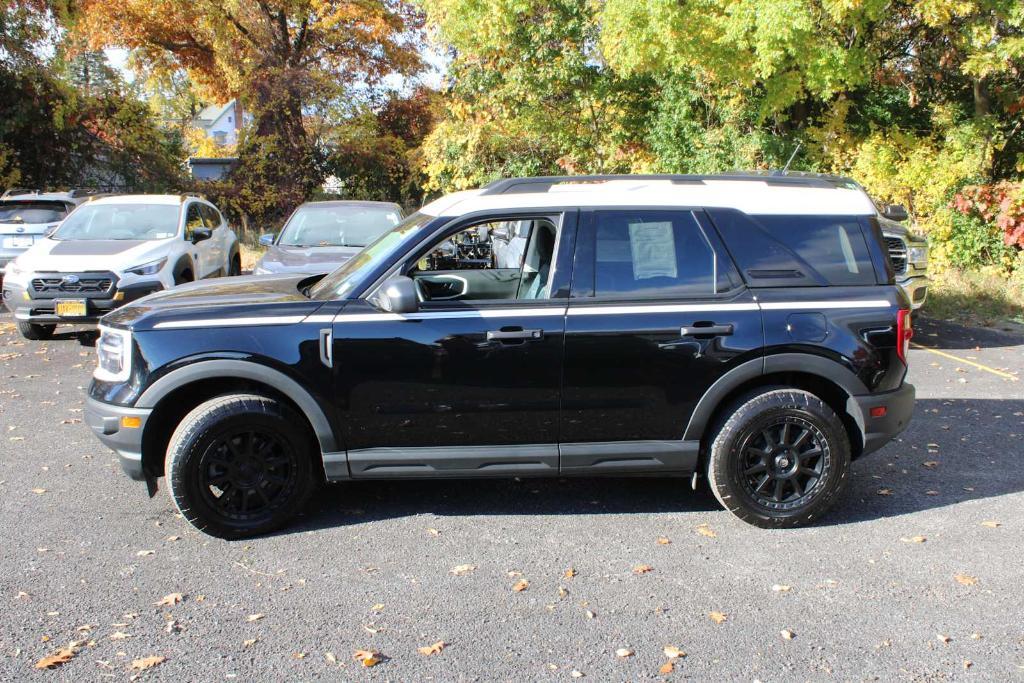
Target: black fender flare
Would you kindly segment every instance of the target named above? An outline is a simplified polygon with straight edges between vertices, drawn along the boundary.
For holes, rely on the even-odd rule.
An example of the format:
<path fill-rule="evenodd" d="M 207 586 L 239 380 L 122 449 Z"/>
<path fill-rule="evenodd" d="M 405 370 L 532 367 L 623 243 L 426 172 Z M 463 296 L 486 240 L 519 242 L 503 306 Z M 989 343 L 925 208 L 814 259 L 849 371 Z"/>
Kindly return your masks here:
<path fill-rule="evenodd" d="M 175 370 L 161 377 L 146 389 L 137 400 L 134 407 L 139 408 L 153 409 L 170 393 L 195 381 L 218 378 L 247 379 L 265 384 L 284 394 L 299 408 L 311 425 L 323 454 L 338 451 L 336 437 L 330 422 L 317 401 L 296 381 L 282 372 L 256 362 L 230 359 L 212 359 L 197 362 Z"/>
<path fill-rule="evenodd" d="M 818 355 L 795 353 L 781 353 L 754 359 L 744 362 L 728 371 L 712 384 L 700 400 L 692 413 L 683 438 L 687 440 L 700 440 L 716 410 L 729 394 L 742 385 L 760 376 L 782 372 L 797 372 L 819 376 L 837 385 L 850 397 L 869 393 L 868 389 L 854 373 L 833 360 Z M 863 432 L 864 425 L 858 421 L 858 425 Z M 861 416 L 854 414 L 855 421 Z"/>
<path fill-rule="evenodd" d="M 186 270 L 190 270 L 193 275 L 193 280 L 195 280 L 197 276 L 191 257 L 187 254 L 182 254 L 178 259 L 173 268 L 173 278 L 176 283 L 180 274 Z"/>

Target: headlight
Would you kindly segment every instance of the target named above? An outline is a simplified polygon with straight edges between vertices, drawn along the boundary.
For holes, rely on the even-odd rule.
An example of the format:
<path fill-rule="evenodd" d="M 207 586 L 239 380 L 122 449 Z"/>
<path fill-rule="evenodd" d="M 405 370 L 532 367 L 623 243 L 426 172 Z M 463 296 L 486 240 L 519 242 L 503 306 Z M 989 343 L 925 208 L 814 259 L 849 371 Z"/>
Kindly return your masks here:
<path fill-rule="evenodd" d="M 160 259 L 143 264 L 126 270 L 125 272 L 137 275 L 153 275 L 160 271 L 168 259 L 165 257 Z"/>
<path fill-rule="evenodd" d="M 128 379 L 131 369 L 131 335 L 130 331 L 111 328 L 100 326 L 100 336 L 96 343 L 97 357 L 98 361 L 93 377 L 98 380 L 112 382 L 122 382 Z"/>
<path fill-rule="evenodd" d="M 911 263 L 918 266 L 923 266 L 927 265 L 928 257 L 928 247 L 924 246 L 909 246 L 907 252 L 907 260 Z"/>

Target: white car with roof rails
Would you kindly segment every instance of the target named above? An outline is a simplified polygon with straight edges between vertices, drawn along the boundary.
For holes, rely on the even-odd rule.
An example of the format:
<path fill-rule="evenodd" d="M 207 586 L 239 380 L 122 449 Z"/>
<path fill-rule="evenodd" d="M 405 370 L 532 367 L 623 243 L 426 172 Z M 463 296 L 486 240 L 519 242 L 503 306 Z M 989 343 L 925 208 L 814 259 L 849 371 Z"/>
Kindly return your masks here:
<path fill-rule="evenodd" d="M 48 339 L 57 324 L 95 323 L 103 315 L 131 300 L 187 282 L 226 275 L 240 275 L 241 263 L 237 236 L 213 204 L 196 195 L 123 195 L 98 198 L 79 206 L 53 231 L 7 265 L 3 285 L 3 302 L 14 315 L 22 334 L 29 339 Z"/>
<path fill-rule="evenodd" d="M 64 218 L 80 204 L 97 195 L 95 191 L 79 189 L 67 191 L 51 192 L 43 192 L 36 190 L 13 188 L 4 192 L 0 199 L 0 279 L 7 264 L 55 229 Z"/>

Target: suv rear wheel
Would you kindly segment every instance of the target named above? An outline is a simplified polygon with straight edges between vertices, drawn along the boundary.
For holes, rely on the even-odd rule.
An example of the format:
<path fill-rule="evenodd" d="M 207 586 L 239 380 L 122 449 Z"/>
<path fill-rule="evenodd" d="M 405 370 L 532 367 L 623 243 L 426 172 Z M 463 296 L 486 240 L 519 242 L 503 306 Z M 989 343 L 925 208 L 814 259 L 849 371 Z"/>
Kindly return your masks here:
<path fill-rule="evenodd" d="M 49 324 L 35 324 L 22 321 L 18 321 L 18 327 L 20 332 L 23 337 L 29 340 L 47 340 L 51 338 L 57 325 Z"/>
<path fill-rule="evenodd" d="M 774 387 L 760 390 L 739 399 L 726 414 L 711 442 L 708 475 L 713 493 L 723 506 L 746 522 L 762 528 L 794 527 L 809 523 L 821 517 L 834 502 L 846 482 L 850 464 L 850 442 L 844 426 L 834 411 L 817 396 L 803 390 Z"/>
<path fill-rule="evenodd" d="M 263 395 L 234 394 L 211 399 L 192 410 L 181 422 L 171 437 L 168 449 L 167 475 L 170 493 L 177 507 L 187 521 L 201 531 L 225 538 L 235 538 L 265 533 L 282 526 L 303 508 L 315 485 L 310 449 L 313 436 L 303 427 L 304 420 L 287 406 Z"/>

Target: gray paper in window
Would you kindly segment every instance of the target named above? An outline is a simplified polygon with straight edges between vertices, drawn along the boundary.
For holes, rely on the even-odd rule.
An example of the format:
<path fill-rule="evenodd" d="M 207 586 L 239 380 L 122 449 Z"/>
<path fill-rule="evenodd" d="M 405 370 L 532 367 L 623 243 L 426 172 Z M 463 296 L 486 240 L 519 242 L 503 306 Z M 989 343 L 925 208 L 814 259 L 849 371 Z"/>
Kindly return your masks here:
<path fill-rule="evenodd" d="M 645 222 L 628 224 L 632 256 L 634 279 L 639 280 L 657 277 L 678 278 L 674 235 L 671 222 Z"/>

